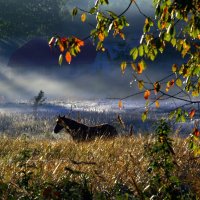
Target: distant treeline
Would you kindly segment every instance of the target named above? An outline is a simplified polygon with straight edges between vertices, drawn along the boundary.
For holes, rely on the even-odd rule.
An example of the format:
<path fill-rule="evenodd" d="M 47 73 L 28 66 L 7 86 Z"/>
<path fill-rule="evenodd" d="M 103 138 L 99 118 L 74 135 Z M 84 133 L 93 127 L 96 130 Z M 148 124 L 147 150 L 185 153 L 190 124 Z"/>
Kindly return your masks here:
<path fill-rule="evenodd" d="M 69 14 L 67 7 L 66 1 L 60 0 L 42 0 L 44 1 L 38 0 L 0 0 L 0 40 L 4 39 L 23 38 L 29 38 L 37 36 L 50 36 L 58 32 L 62 32 L 63 22 Z M 69 3 L 72 0 L 68 0 Z"/>

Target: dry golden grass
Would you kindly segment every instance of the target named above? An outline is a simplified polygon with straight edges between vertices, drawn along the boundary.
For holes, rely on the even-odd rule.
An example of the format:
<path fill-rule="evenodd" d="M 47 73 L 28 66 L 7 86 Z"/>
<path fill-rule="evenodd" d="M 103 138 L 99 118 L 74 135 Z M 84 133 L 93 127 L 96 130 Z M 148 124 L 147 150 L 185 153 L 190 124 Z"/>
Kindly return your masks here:
<path fill-rule="evenodd" d="M 147 181 L 148 177 L 147 173 L 148 159 L 144 156 L 145 150 L 144 145 L 154 140 L 149 136 L 137 136 L 132 137 L 120 137 L 108 140 L 98 139 L 88 142 L 80 142 L 78 143 L 64 139 L 55 140 L 49 139 L 27 138 L 20 137 L 16 138 L 4 137 L 0 138 L 0 177 L 5 182 L 15 184 L 19 170 L 19 158 L 20 152 L 24 149 L 31 150 L 31 156 L 27 162 L 27 165 L 35 166 L 31 169 L 34 173 L 34 177 L 40 185 L 45 182 L 57 182 L 66 174 L 70 172 L 70 170 L 82 172 L 84 174 L 89 178 L 91 186 L 94 191 L 102 191 L 112 187 L 117 181 L 121 181 L 128 186 L 134 191 L 136 191 L 136 187 L 143 188 Z M 200 158 L 195 158 L 190 150 L 188 150 L 188 145 L 186 139 L 176 138 L 175 137 L 174 142 L 175 159 L 178 165 L 177 168 L 177 175 L 184 181 L 188 183 L 200 198 Z M 80 177 L 72 174 L 71 173 L 71 179 L 76 179 Z"/>

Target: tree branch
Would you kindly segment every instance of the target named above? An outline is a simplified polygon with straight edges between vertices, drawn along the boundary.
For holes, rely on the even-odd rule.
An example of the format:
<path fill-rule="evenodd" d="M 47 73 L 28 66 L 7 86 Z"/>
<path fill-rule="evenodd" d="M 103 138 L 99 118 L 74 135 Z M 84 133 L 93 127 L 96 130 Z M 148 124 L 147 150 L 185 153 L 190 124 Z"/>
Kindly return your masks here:
<path fill-rule="evenodd" d="M 142 12 L 140 8 L 136 2 L 136 0 L 134 2 L 134 3 L 140 14 L 146 18 L 148 18 L 148 16 L 144 13 Z"/>
<path fill-rule="evenodd" d="M 130 1 L 130 2 L 128 6 L 122 13 L 117 16 L 120 17 L 126 13 L 129 9 L 131 6 L 133 2 L 136 3 L 135 1 L 131 0 Z"/>
<path fill-rule="evenodd" d="M 200 101 L 193 101 L 181 98 L 177 97 L 173 95 L 168 94 L 162 91 L 159 91 L 160 93 L 171 98 L 183 101 L 193 104 L 200 103 Z"/>

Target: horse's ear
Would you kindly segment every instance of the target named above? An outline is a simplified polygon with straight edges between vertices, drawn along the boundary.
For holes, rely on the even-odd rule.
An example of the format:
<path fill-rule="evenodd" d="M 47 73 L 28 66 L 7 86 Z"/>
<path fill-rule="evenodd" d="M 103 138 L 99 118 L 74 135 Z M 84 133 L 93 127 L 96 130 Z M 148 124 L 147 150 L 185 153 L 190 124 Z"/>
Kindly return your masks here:
<path fill-rule="evenodd" d="M 63 118 L 65 118 L 65 115 L 63 115 Z"/>
<path fill-rule="evenodd" d="M 58 118 L 60 118 L 61 117 L 59 113 Z"/>

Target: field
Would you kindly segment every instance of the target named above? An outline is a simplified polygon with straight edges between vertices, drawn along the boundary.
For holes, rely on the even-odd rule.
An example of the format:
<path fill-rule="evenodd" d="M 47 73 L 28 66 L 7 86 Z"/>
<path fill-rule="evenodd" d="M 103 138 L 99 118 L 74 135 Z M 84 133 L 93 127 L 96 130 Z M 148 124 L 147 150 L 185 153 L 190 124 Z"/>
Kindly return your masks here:
<path fill-rule="evenodd" d="M 74 142 L 63 133 L 57 135 L 52 133 L 57 113 L 44 110 L 39 110 L 36 116 L 29 112 L 24 112 L 2 113 L 0 117 L 1 132 L 0 145 L 0 199 L 105 199 L 150 199 L 149 185 L 151 185 L 152 179 L 157 173 L 153 171 L 149 171 L 149 167 L 152 160 L 148 153 L 157 140 L 152 129 L 147 130 L 148 123 L 141 130 L 130 136 L 129 129 L 130 122 L 134 120 L 139 122 L 138 118 L 132 118 L 130 113 L 120 113 L 124 122 L 128 124 L 126 129 L 121 128 L 116 119 L 116 113 L 99 112 L 95 111 L 91 112 L 74 112 L 71 116 L 81 118 L 82 122 L 89 124 L 93 124 L 108 121 L 116 126 L 118 130 L 122 132 L 121 136 L 111 139 L 97 139 L 93 141 L 83 142 Z M 188 138 L 181 137 L 177 131 L 176 134 L 171 134 L 173 148 L 175 153 L 172 157 L 174 169 L 172 171 L 172 175 L 181 181 L 175 181 L 181 189 L 181 193 L 196 194 L 184 199 L 198 199 L 200 196 L 200 161 L 199 157 L 195 157 L 193 152 L 188 147 Z M 59 110 L 63 115 L 67 110 Z M 159 197 L 155 197 L 151 199 L 159 199 Z M 165 176 L 162 174 L 161 178 Z"/>
<path fill-rule="evenodd" d="M 0 175 L 1 179 L 0 186 L 0 191 L 3 199 L 17 199 L 23 197 L 27 199 L 37 199 L 46 198 L 59 199 L 61 194 L 68 195 L 69 199 L 79 199 L 79 196 L 84 188 L 89 190 L 93 197 L 99 195 L 103 192 L 111 196 L 115 193 L 122 193 L 120 194 L 130 193 L 137 197 L 139 192 L 144 190 L 149 180 L 149 173 L 147 172 L 148 164 L 148 160 L 145 156 L 145 150 L 144 145 L 153 141 L 152 137 L 147 136 L 127 137 L 120 137 L 115 139 L 109 140 L 98 139 L 92 142 L 75 143 L 66 139 L 52 140 L 54 139 L 43 139 L 27 138 L 23 136 L 16 138 L 2 137 L 0 149 L 0 166 L 1 170 Z M 194 158 L 192 154 L 188 149 L 186 141 L 177 137 L 175 140 L 174 150 L 176 153 L 175 158 L 178 165 L 175 173 L 181 179 L 185 186 L 191 188 L 200 197 L 200 164 L 199 160 Z"/>

